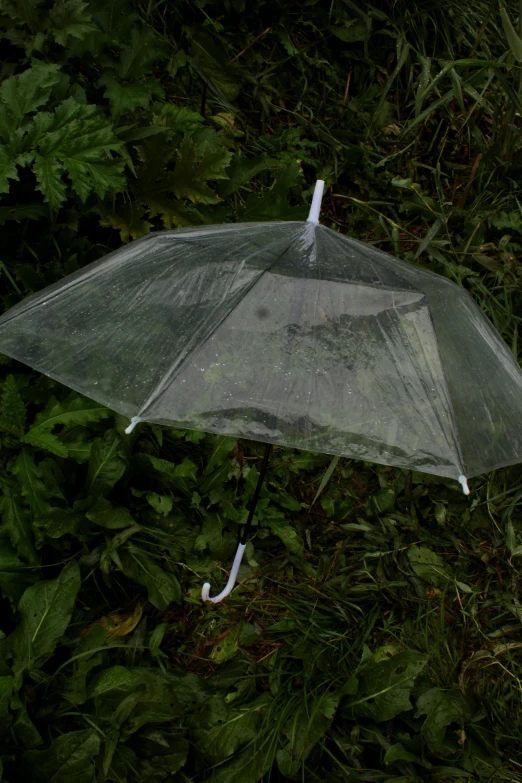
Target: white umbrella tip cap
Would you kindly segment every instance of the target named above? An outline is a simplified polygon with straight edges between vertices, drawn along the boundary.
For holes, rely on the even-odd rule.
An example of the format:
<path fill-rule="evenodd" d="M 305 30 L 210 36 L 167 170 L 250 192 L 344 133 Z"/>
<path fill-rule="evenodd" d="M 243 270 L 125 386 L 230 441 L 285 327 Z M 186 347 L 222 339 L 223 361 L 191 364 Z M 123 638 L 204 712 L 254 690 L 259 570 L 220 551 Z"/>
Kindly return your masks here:
<path fill-rule="evenodd" d="M 466 477 L 463 475 L 458 476 L 458 480 L 462 487 L 463 492 L 466 496 L 470 494 L 470 489 L 469 489 Z"/>
<path fill-rule="evenodd" d="M 319 220 L 321 205 L 325 184 L 324 180 L 317 180 L 315 187 L 311 206 L 309 215 L 306 221 L 315 225 L 319 225 Z"/>

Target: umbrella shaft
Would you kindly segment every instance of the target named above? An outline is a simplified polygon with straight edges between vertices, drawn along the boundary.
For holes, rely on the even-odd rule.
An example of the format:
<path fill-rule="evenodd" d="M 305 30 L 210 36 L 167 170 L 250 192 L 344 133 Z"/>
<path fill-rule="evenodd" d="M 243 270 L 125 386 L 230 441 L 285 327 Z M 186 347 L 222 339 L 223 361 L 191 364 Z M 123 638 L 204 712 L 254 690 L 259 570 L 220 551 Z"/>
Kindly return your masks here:
<path fill-rule="evenodd" d="M 241 544 L 246 544 L 251 528 L 253 518 L 259 498 L 268 465 L 270 453 L 272 448 L 272 444 L 266 444 L 263 460 L 257 484 L 252 501 L 248 518 L 241 536 L 240 541 Z"/>

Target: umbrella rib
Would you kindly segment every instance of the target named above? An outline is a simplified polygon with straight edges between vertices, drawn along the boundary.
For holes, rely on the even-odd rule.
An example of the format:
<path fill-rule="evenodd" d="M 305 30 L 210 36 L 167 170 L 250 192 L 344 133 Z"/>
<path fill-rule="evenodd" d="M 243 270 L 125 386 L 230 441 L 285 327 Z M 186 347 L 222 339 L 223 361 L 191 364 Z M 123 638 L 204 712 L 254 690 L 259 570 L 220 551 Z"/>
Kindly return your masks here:
<path fill-rule="evenodd" d="M 252 282 L 241 294 L 230 309 L 222 316 L 190 356 L 193 357 L 200 352 L 203 347 L 214 334 L 221 325 L 239 305 L 244 298 L 267 272 L 274 267 L 299 239 L 301 235 L 299 233 L 289 244 L 282 253 L 275 258 Z M 142 417 L 148 408 L 163 394 L 166 389 L 181 371 L 189 354 L 186 354 L 177 365 L 171 369 L 151 393 L 140 409 L 138 414 L 131 419 L 131 425 L 125 430 L 128 433 L 132 432 L 137 423 L 143 420 Z M 303 231 L 308 228 L 307 224 L 303 222 Z"/>
<path fill-rule="evenodd" d="M 459 438 L 455 415 L 451 396 L 447 379 L 446 371 L 440 350 L 438 340 L 437 333 L 429 305 L 427 309 L 429 319 L 435 336 L 435 344 L 442 372 L 442 380 L 447 396 L 450 415 L 450 419 L 453 431 L 458 458 L 459 460 L 461 473 L 458 479 L 462 486 L 465 494 L 469 494 L 469 489 L 466 493 L 467 485 L 464 472 L 464 461 L 460 446 Z M 460 481 L 464 478 L 464 482 Z"/>

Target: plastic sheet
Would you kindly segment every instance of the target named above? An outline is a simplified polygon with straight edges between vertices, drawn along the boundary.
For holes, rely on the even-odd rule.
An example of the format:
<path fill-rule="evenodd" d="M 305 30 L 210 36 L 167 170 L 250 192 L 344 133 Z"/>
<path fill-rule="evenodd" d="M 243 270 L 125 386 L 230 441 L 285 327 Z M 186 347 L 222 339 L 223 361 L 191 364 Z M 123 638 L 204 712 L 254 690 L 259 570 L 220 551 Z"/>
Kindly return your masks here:
<path fill-rule="evenodd" d="M 291 222 L 214 226 L 157 233 L 133 242 L 20 303 L 0 318 L 0 350 L 125 415 L 146 421 L 224 434 L 420 470 L 454 478 L 475 475 L 522 459 L 522 373 L 499 335 L 466 292 L 449 281 L 314 223 Z"/>

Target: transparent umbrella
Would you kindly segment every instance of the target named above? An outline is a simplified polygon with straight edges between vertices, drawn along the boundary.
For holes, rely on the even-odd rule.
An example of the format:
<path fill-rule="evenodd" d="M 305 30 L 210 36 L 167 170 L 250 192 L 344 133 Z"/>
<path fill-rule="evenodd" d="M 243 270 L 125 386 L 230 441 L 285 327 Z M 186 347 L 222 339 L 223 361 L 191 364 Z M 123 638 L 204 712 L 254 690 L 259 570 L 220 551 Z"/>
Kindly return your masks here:
<path fill-rule="evenodd" d="M 128 433 L 142 420 L 266 442 L 265 466 L 272 443 L 413 469 L 456 479 L 468 494 L 467 478 L 522 460 L 522 373 L 506 345 L 466 290 L 443 278 L 318 224 L 323 183 L 318 181 L 308 221 L 218 225 L 154 233 L 125 246 L 18 304 L 0 318 L 0 350 L 132 419 Z M 205 585 L 203 600 L 220 601 L 233 586 L 254 512 L 253 503 L 226 590 L 212 600 Z"/>

